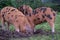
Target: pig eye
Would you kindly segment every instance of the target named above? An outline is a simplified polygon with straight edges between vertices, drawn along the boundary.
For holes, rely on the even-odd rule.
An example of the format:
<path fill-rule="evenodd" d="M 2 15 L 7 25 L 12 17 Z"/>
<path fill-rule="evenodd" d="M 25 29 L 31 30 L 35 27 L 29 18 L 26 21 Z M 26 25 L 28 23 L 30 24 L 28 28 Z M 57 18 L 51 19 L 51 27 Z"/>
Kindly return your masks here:
<path fill-rule="evenodd" d="M 40 18 L 37 18 L 37 20 L 40 20 Z"/>
<path fill-rule="evenodd" d="M 44 17 L 46 16 L 42 15 L 43 18 L 46 18 Z"/>
<path fill-rule="evenodd" d="M 53 16 L 55 16 L 55 13 L 53 13 Z"/>

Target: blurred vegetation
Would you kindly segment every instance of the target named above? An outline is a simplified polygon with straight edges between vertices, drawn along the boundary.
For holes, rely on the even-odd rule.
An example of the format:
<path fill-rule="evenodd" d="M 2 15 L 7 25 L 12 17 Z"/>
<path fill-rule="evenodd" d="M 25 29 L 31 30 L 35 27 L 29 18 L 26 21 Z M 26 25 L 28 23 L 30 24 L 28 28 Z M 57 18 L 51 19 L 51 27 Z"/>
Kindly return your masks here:
<path fill-rule="evenodd" d="M 59 1 L 55 0 L 51 1 L 51 0 L 50 1 L 46 0 L 47 2 L 46 3 L 42 3 L 42 0 L 0 0 L 0 9 L 1 9 L 6 6 L 12 6 L 17 8 L 18 7 L 25 4 L 28 5 L 29 5 L 34 9 L 38 7 L 47 6 L 48 6 L 54 9 L 55 10 L 56 10 L 60 11 L 60 5 L 56 3 L 59 3 Z"/>
<path fill-rule="evenodd" d="M 6 6 L 12 6 L 11 1 L 9 0 L 0 0 L 0 9 Z"/>

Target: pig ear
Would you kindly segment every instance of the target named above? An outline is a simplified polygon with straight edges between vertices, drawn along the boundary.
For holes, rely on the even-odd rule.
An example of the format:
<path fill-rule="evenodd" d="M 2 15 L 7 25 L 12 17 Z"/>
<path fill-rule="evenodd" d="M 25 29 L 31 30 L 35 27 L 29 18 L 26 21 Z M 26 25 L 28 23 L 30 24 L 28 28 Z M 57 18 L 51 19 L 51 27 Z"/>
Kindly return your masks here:
<path fill-rule="evenodd" d="M 55 13 L 58 13 L 57 9 L 56 11 L 55 9 Z"/>
<path fill-rule="evenodd" d="M 57 10 L 53 10 L 55 11 L 53 12 L 57 14 L 59 12 Z"/>

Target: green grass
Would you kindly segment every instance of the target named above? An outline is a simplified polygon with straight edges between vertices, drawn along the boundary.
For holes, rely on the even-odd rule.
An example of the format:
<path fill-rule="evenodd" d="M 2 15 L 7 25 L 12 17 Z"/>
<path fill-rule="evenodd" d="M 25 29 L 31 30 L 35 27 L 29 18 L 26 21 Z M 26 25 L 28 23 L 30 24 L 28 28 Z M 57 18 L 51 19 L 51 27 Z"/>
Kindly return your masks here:
<path fill-rule="evenodd" d="M 9 40 L 52 40 L 52 36 L 50 35 L 46 36 L 48 35 L 42 35 L 38 34 L 31 37 L 27 38 L 13 38 Z M 55 26 L 55 30 L 56 32 L 60 32 L 60 13 L 58 13 L 57 17 L 56 15 Z M 39 29 L 41 28 L 48 31 L 51 30 L 51 29 L 48 23 L 43 23 L 38 25 L 34 28 Z M 55 40 L 57 35 L 58 40 L 60 40 L 60 34 L 58 34 L 56 35 L 55 33 L 54 38 Z M 14 27 L 9 28 L 12 30 L 13 28 Z"/>

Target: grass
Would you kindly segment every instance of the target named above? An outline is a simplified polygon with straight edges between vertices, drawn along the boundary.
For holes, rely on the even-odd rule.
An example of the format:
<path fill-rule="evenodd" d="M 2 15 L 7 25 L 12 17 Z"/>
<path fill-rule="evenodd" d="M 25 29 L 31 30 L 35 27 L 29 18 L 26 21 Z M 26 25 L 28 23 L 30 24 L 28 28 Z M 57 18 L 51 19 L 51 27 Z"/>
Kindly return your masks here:
<path fill-rule="evenodd" d="M 52 35 L 44 35 L 36 34 L 38 35 L 34 35 L 30 37 L 26 38 L 13 38 L 9 40 L 52 40 Z M 58 13 L 57 17 L 56 15 L 55 26 L 55 30 L 56 32 L 60 32 L 60 13 Z M 43 23 L 38 25 L 34 28 L 39 29 L 41 28 L 47 31 L 51 30 L 51 29 L 48 23 Z M 55 33 L 54 38 L 56 40 L 57 37 L 57 40 L 60 40 L 60 34 L 56 34 Z M 9 28 L 12 30 L 14 30 L 13 26 Z"/>

